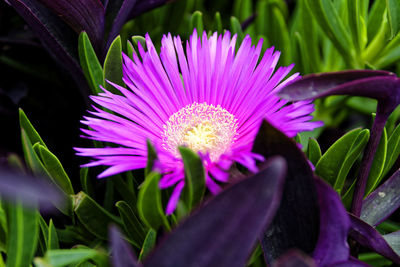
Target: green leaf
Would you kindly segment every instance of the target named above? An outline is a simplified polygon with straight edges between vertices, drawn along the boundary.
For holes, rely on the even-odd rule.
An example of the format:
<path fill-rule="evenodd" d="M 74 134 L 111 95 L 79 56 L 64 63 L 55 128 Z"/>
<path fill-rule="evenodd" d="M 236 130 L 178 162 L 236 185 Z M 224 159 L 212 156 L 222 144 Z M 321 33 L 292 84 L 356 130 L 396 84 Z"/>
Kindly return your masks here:
<path fill-rule="evenodd" d="M 355 48 L 357 53 L 361 53 L 360 52 L 362 48 L 361 25 L 361 20 L 362 18 L 360 13 L 362 12 L 360 9 L 360 4 L 361 0 L 350 0 L 352 1 L 347 1 L 348 14 L 348 18 L 349 26 L 353 42 Z"/>
<path fill-rule="evenodd" d="M 315 138 L 310 138 L 308 143 L 307 154 L 308 159 L 309 159 L 314 166 L 316 165 L 321 157 L 321 150 L 319 145 Z"/>
<path fill-rule="evenodd" d="M 223 33 L 223 28 L 222 23 L 221 16 L 219 12 L 217 12 L 215 13 L 214 22 L 214 30 L 221 34 Z"/>
<path fill-rule="evenodd" d="M 340 17 L 338 13 L 331 0 L 307 0 L 306 3 L 309 9 L 324 33 L 332 42 L 337 49 L 343 56 L 346 61 L 350 66 L 354 65 L 353 61 L 354 59 L 354 48 L 350 36 L 346 30 Z"/>
<path fill-rule="evenodd" d="M 149 175 L 153 168 L 154 162 L 157 158 L 157 156 L 156 151 L 153 145 L 151 144 L 150 140 L 147 140 L 147 145 L 148 157 L 147 164 L 145 170 L 145 176 Z"/>
<path fill-rule="evenodd" d="M 368 35 L 368 40 L 372 40 L 377 34 L 380 28 L 383 21 L 383 17 L 385 13 L 386 7 L 386 0 L 375 0 L 368 15 L 367 25 Z"/>
<path fill-rule="evenodd" d="M 237 34 L 237 43 L 240 44 L 244 38 L 244 34 L 242 30 L 241 25 L 239 21 L 236 17 L 232 16 L 230 19 L 231 30 L 232 34 Z"/>
<path fill-rule="evenodd" d="M 196 29 L 198 34 L 198 36 L 202 36 L 204 30 L 203 19 L 203 14 L 199 11 L 195 11 L 192 15 L 190 19 L 190 33 L 192 33 L 194 29 Z"/>
<path fill-rule="evenodd" d="M 48 231 L 48 236 L 47 241 L 48 239 L 47 246 L 48 250 L 52 250 L 59 249 L 59 243 L 57 234 L 56 229 L 53 223 L 52 219 L 50 219 Z"/>
<path fill-rule="evenodd" d="M 356 129 L 347 133 L 338 140 L 325 152 L 317 163 L 315 173 L 333 186 L 336 182 L 337 176 L 342 166 L 347 154 L 357 138 L 361 131 L 361 129 Z"/>
<path fill-rule="evenodd" d="M 387 152 L 384 167 L 384 169 L 381 175 L 381 179 L 386 176 L 386 175 L 390 170 L 398 158 L 400 154 L 400 124 L 399 124 L 388 139 L 387 148 Z"/>
<path fill-rule="evenodd" d="M 20 128 L 25 130 L 27 136 L 32 144 L 39 143 L 45 147 L 47 146 L 45 144 L 38 133 L 32 125 L 22 109 L 20 107 L 19 112 L 19 116 Z"/>
<path fill-rule="evenodd" d="M 57 157 L 52 153 L 45 147 L 38 143 L 38 147 L 41 159 L 44 165 L 44 166 L 52 179 L 66 194 L 74 194 L 74 193 L 71 182 L 63 167 Z"/>
<path fill-rule="evenodd" d="M 52 250 L 47 252 L 44 259 L 40 260 L 41 259 L 35 259 L 35 264 L 39 263 L 43 261 L 51 266 L 56 267 L 60 267 L 65 266 L 71 264 L 78 263 L 85 260 L 92 259 L 97 256 L 99 252 L 93 249 L 85 248 L 67 249 Z"/>
<path fill-rule="evenodd" d="M 139 41 L 144 50 L 146 47 L 146 41 L 144 37 L 142 36 L 136 35 L 138 36 L 132 36 L 132 40 L 134 47 L 134 49 L 137 49 L 138 45 Z"/>
<path fill-rule="evenodd" d="M 101 92 L 99 86 L 105 86 L 103 70 L 95 52 L 91 44 L 88 36 L 86 32 L 82 32 L 79 36 L 78 44 L 78 48 L 80 63 L 86 78 L 91 89 L 93 94 L 97 94 Z"/>
<path fill-rule="evenodd" d="M 398 0 L 386 0 L 388 13 L 388 18 L 390 26 L 391 32 L 390 30 L 391 34 L 390 39 L 391 39 L 399 32 L 400 28 L 400 1 Z"/>
<path fill-rule="evenodd" d="M 107 211 L 96 202 L 93 199 L 83 192 L 79 192 L 78 194 L 73 196 L 74 202 L 74 211 L 78 218 L 80 222 L 84 225 L 87 230 L 98 238 L 106 240 L 108 235 L 108 227 L 112 222 L 120 226 L 122 225 L 121 220 Z"/>
<path fill-rule="evenodd" d="M 38 237 L 38 223 L 39 215 L 37 211 L 24 208 L 18 201 L 14 204 L 6 204 L 7 222 L 8 227 L 7 232 L 8 232 L 7 239 L 7 256 L 6 267 L 29 267 L 37 247 Z"/>
<path fill-rule="evenodd" d="M 154 247 L 156 242 L 156 238 L 157 234 L 155 230 L 150 228 L 147 234 L 140 252 L 138 260 L 142 262 Z"/>
<path fill-rule="evenodd" d="M 118 210 L 123 223 L 124 229 L 127 236 L 132 242 L 136 247 L 140 249 L 143 242 L 145 238 L 145 232 L 144 228 L 142 224 L 132 209 L 126 202 L 122 201 L 117 201 L 116 206 Z"/>
<path fill-rule="evenodd" d="M 37 176 L 48 177 L 50 176 L 34 150 L 33 146 L 25 130 L 22 127 L 21 132 L 21 138 L 25 161 L 30 170 Z"/>
<path fill-rule="evenodd" d="M 160 189 L 158 184 L 160 179 L 160 174 L 155 172 L 151 172 L 145 179 L 139 190 L 138 197 L 137 206 L 139 215 L 142 220 L 147 226 L 156 230 L 163 224 L 166 229 L 170 230 L 170 226 L 163 210 L 162 204 L 161 193 Z"/>
<path fill-rule="evenodd" d="M 370 135 L 370 133 L 368 129 L 366 129 L 361 131 L 347 153 L 338 174 L 334 185 L 334 188 L 340 195 L 342 191 L 345 183 L 346 178 L 351 168 L 357 159 L 361 154 L 369 139 Z"/>
<path fill-rule="evenodd" d="M 47 250 L 48 246 L 47 244 L 48 240 L 47 238 L 49 232 L 47 223 L 45 221 L 42 216 L 39 216 L 39 220 L 38 223 L 40 227 L 39 240 L 38 239 L 39 247 L 40 251 L 41 249 L 41 254 L 43 254 L 44 255 Z"/>
<path fill-rule="evenodd" d="M 121 86 L 124 87 L 125 85 L 122 80 L 123 73 L 122 64 L 122 46 L 121 37 L 117 36 L 111 44 L 106 56 L 104 63 L 104 69 L 103 67 L 104 75 L 105 79 Z M 114 93 L 119 91 L 107 82 L 105 82 L 106 89 Z"/>
<path fill-rule="evenodd" d="M 387 139 L 387 134 L 386 129 L 384 129 L 376 152 L 374 156 L 374 159 L 372 163 L 371 168 L 369 175 L 365 192 L 366 192 L 366 195 L 370 194 L 379 184 L 383 177 L 381 175 L 383 171 L 386 159 L 387 149 L 388 140 Z"/>
<path fill-rule="evenodd" d="M 80 180 L 82 188 L 83 191 L 88 195 L 92 197 L 94 197 L 94 191 L 93 186 L 88 175 L 88 173 L 89 169 L 86 167 L 80 169 Z"/>
<path fill-rule="evenodd" d="M 185 171 L 185 185 L 182 194 L 182 199 L 184 199 L 186 204 L 189 211 L 199 203 L 203 197 L 205 190 L 205 174 L 203 165 L 202 161 L 198 155 L 190 149 L 185 147 L 179 147 L 180 154 L 181 154 L 184 165 Z"/>

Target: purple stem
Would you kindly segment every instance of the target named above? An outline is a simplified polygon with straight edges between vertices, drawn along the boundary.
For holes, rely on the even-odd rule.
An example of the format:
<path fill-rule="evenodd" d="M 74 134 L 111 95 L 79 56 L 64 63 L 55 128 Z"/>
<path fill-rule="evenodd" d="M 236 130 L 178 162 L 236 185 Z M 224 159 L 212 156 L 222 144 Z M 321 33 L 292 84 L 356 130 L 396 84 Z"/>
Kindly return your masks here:
<path fill-rule="evenodd" d="M 381 104 L 378 104 L 376 116 L 372 127 L 371 136 L 367 144 L 363 158 L 361 164 L 360 170 L 359 177 L 357 181 L 353 198 L 351 211 L 355 216 L 360 217 L 361 212 L 362 208 L 362 204 L 369 175 L 373 160 L 386 122 L 390 114 L 384 112 L 380 112 L 380 108 Z"/>

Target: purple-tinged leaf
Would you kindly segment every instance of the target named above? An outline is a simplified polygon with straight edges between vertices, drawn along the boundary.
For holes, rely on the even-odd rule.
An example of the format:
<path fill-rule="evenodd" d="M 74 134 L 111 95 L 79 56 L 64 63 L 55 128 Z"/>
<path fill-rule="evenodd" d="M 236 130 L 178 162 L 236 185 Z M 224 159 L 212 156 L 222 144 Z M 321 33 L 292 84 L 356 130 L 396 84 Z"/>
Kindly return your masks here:
<path fill-rule="evenodd" d="M 351 228 L 349 233 L 352 238 L 356 241 L 363 246 L 368 248 L 400 265 L 400 256 L 397 254 L 380 233 L 367 223 L 363 221 L 355 216 L 349 213 L 350 218 L 351 222 Z"/>
<path fill-rule="evenodd" d="M 35 177 L 19 173 L 16 173 L 0 169 L 0 195 L 2 199 L 12 202 L 17 201 L 21 201 L 23 205 L 29 208 L 36 208 L 38 203 L 42 211 L 49 211 L 53 209 L 55 205 L 61 205 L 65 200 L 62 192 L 47 182 L 43 179 L 39 179 Z"/>
<path fill-rule="evenodd" d="M 127 242 L 123 238 L 121 233 L 115 225 L 110 227 L 109 233 L 109 237 L 111 244 L 111 261 L 113 267 L 138 267 L 142 266 L 137 260 L 132 250 Z"/>
<path fill-rule="evenodd" d="M 103 40 L 104 30 L 104 19 L 105 11 L 103 6 L 100 0 L 38 0 L 45 5 L 60 17 L 78 33 L 78 34 L 83 31 L 87 32 L 92 42 L 97 50 L 101 48 Z"/>
<path fill-rule="evenodd" d="M 105 22 L 106 32 L 108 32 L 107 41 L 105 48 L 106 51 L 120 31 L 125 22 L 129 19 L 132 10 L 136 4 L 137 0 L 114 0 L 108 2 L 106 7 L 105 14 Z"/>
<path fill-rule="evenodd" d="M 77 42 L 77 37 L 71 29 L 49 10 L 36 1 L 28 0 L 9 0 L 9 2 L 31 28 L 54 59 L 70 73 L 82 91 L 83 96 L 88 94 L 86 82 L 83 73 L 77 60 L 78 56 L 75 45 Z"/>
<path fill-rule="evenodd" d="M 361 219 L 371 225 L 375 226 L 379 224 L 387 218 L 395 211 L 400 207 L 400 170 L 398 170 L 383 184 L 379 187 L 366 198 L 364 199 L 363 204 L 361 215 Z"/>
<path fill-rule="evenodd" d="M 303 77 L 284 87 L 278 94 L 283 98 L 294 101 L 319 98 L 330 95 L 345 94 L 371 97 L 376 99 L 381 94 L 376 94 L 376 92 L 383 89 L 374 89 L 373 86 L 369 86 L 369 90 L 365 89 L 364 79 L 386 78 L 388 77 L 392 79 L 396 77 L 393 73 L 385 71 L 375 70 L 352 70 L 350 71 L 344 71 L 315 74 L 310 74 Z M 358 87 L 361 82 L 363 88 L 355 90 L 354 87 Z M 379 87 L 384 87 L 383 85 L 379 85 Z M 386 92 L 388 89 L 384 89 Z"/>
<path fill-rule="evenodd" d="M 400 255 L 400 230 L 398 231 L 387 234 L 383 236 L 384 238 L 394 251 L 399 255 Z"/>
<path fill-rule="evenodd" d="M 355 188 L 351 211 L 357 216 L 361 215 L 362 203 L 369 174 L 373 160 L 375 154 L 386 122 L 389 116 L 400 103 L 400 79 L 395 74 L 385 71 L 363 70 L 357 70 L 355 71 L 347 71 L 309 75 L 292 83 L 280 91 L 279 95 L 284 98 L 290 100 L 302 100 L 316 98 L 333 95 L 347 95 L 367 97 L 377 99 L 378 101 L 376 116 L 371 133 L 360 168 L 359 175 Z"/>
<path fill-rule="evenodd" d="M 246 178 L 227 188 L 195 212 L 173 231 L 159 246 L 154 252 L 147 257 L 144 265 L 148 267 L 165 266 L 212 266 L 227 267 L 244 266 L 258 238 L 271 221 L 279 205 L 283 187 L 286 170 L 286 162 L 280 157 L 275 157 L 266 163 L 265 167 L 258 173 L 250 177 Z"/>
<path fill-rule="evenodd" d="M 170 2 L 175 1 L 173 0 L 138 0 L 133 10 L 131 11 L 130 16 L 131 18 L 136 17 L 150 10 L 158 7 Z"/>
<path fill-rule="evenodd" d="M 312 170 L 303 152 L 297 147 L 296 143 L 271 125 L 265 120 L 261 126 L 253 146 L 253 152 L 263 155 L 267 159 L 275 155 L 282 155 L 286 160 L 288 165 L 288 169 L 284 191 L 281 204 L 272 223 L 263 236 L 261 242 L 264 253 L 267 263 L 271 263 L 291 248 L 297 248 L 310 255 L 314 249 L 317 242 L 319 230 L 319 214 L 317 201 L 318 201 L 314 179 Z"/>
<path fill-rule="evenodd" d="M 280 257 L 275 261 L 273 262 L 272 267 L 317 267 L 317 266 L 312 258 L 300 251 L 295 249 L 289 251 Z"/>
<path fill-rule="evenodd" d="M 350 258 L 350 259 L 345 261 L 336 263 L 328 266 L 326 267 L 369 267 L 371 266 L 355 258 L 351 257 Z"/>
<path fill-rule="evenodd" d="M 348 233 L 350 226 L 350 220 L 338 194 L 326 183 L 320 179 L 315 179 L 318 195 L 318 201 L 320 209 L 320 230 L 317 244 L 313 254 L 313 258 L 319 266 L 328 266 L 336 262 L 346 261 L 350 257 L 349 247 L 347 241 Z"/>

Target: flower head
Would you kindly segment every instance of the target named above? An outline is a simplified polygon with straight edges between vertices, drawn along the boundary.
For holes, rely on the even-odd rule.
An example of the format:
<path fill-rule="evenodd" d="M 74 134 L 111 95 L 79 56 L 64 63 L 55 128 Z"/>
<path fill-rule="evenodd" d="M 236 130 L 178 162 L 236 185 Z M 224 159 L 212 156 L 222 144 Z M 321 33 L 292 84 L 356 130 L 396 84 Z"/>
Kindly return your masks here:
<path fill-rule="evenodd" d="M 220 188 L 217 182 L 227 182 L 229 177 L 228 171 L 233 162 L 237 162 L 252 171 L 257 171 L 256 160 L 263 160 L 262 156 L 251 152 L 254 139 L 263 119 L 267 120 L 291 138 L 299 132 L 311 130 L 321 125 L 319 122 L 311 122 L 313 105 L 310 101 L 302 101 L 291 103 L 279 98 L 276 93 L 289 82 L 297 78 L 297 73 L 283 81 L 294 66 L 280 67 L 274 72 L 280 53 L 272 48 L 267 49 L 261 59 L 262 40 L 252 47 L 250 36 L 246 36 L 235 54 L 236 34 L 232 38 L 228 31 L 223 35 L 214 34 L 209 38 L 204 32 L 201 39 L 195 30 L 184 48 L 180 37 L 164 36 L 162 40 L 161 53 L 158 54 L 149 36 L 146 35 L 147 52 L 138 42 L 139 55 L 133 54 L 133 60 L 123 54 L 123 78 L 126 88 L 111 83 L 122 94 L 113 94 L 102 87 L 103 93 L 91 98 L 95 103 L 113 112 L 112 114 L 95 106 L 91 117 L 86 117 L 82 123 L 90 127 L 90 130 L 82 129 L 87 138 L 116 144 L 112 147 L 98 148 L 76 148 L 79 155 L 91 157 L 96 160 L 85 166 L 105 165 L 110 167 L 98 176 L 104 177 L 126 171 L 145 167 L 147 159 L 147 138 L 156 146 L 159 159 L 158 165 L 163 175 L 160 184 L 161 188 L 175 187 L 167 208 L 167 213 L 173 213 L 184 185 L 184 166 L 178 150 L 178 146 L 186 146 L 199 153 L 204 165 L 206 176 L 206 185 L 211 192 L 217 193 Z"/>

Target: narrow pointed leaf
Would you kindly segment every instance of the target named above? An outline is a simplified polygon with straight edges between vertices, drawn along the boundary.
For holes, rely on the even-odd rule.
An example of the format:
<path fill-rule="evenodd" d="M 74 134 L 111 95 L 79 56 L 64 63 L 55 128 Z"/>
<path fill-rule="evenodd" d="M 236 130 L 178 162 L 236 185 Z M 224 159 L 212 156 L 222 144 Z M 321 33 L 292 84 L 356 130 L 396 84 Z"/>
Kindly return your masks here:
<path fill-rule="evenodd" d="M 98 251 L 94 250 L 95 249 L 83 248 L 78 248 L 76 249 L 67 249 L 51 250 L 46 253 L 45 258 L 45 259 L 50 266 L 59 267 L 65 266 L 69 264 L 72 264 L 81 262 L 88 259 L 92 259 L 98 255 Z"/>
<path fill-rule="evenodd" d="M 48 231 L 48 243 L 47 241 L 48 248 L 47 246 L 48 250 L 60 249 L 59 248 L 59 243 L 57 234 L 56 229 L 54 225 L 52 220 L 50 220 Z"/>
<path fill-rule="evenodd" d="M 400 257 L 390 246 L 380 233 L 367 223 L 351 214 L 349 214 L 351 222 L 351 228 L 349 233 L 352 238 L 363 246 L 368 248 L 376 252 L 398 264 L 400 264 Z"/>
<path fill-rule="evenodd" d="M 138 267 L 142 265 L 137 262 L 136 258 L 133 252 L 129 245 L 123 238 L 117 227 L 111 226 L 109 233 L 110 237 L 109 237 L 111 244 L 111 260 L 114 267 Z"/>
<path fill-rule="evenodd" d="M 388 16 L 391 32 L 390 40 L 391 39 L 400 31 L 400 1 L 396 0 L 386 0 L 387 4 Z"/>
<path fill-rule="evenodd" d="M 106 56 L 104 63 L 104 69 L 103 67 L 104 74 L 104 78 L 108 81 L 112 82 L 121 86 L 125 86 L 122 80 L 123 71 L 122 70 L 122 47 L 121 38 L 119 35 L 111 44 Z M 107 82 L 105 83 L 106 89 L 114 93 L 116 92 L 116 88 Z"/>
<path fill-rule="evenodd" d="M 33 209 L 28 209 L 22 205 L 22 203 L 17 201 L 14 205 L 10 204 L 6 205 L 7 221 L 8 228 L 7 231 L 7 256 L 6 267 L 29 267 L 35 252 L 38 240 L 38 221 L 39 215 L 37 210 Z"/>
<path fill-rule="evenodd" d="M 80 63 L 89 85 L 91 89 L 93 94 L 97 94 L 97 93 L 101 92 L 100 86 L 104 86 L 104 77 L 103 70 L 91 43 L 88 36 L 86 32 L 82 32 L 79 36 L 78 46 Z"/>
<path fill-rule="evenodd" d="M 330 266 L 337 262 L 346 261 L 350 255 L 349 246 L 347 243 L 348 232 L 350 227 L 350 220 L 338 194 L 327 184 L 320 179 L 316 179 L 316 183 L 318 195 L 320 211 L 320 228 L 318 240 L 316 247 L 313 253 L 313 258 L 319 266 Z"/>
<path fill-rule="evenodd" d="M 104 8 L 100 0 L 38 0 L 52 10 L 56 14 L 61 18 L 68 24 L 78 33 L 84 31 L 88 32 L 90 39 L 100 48 L 101 43 L 103 39 L 104 27 Z"/>
<path fill-rule="evenodd" d="M 280 155 L 285 158 L 288 164 L 288 169 L 285 186 L 281 203 L 276 215 L 270 226 L 264 234 L 261 241 L 267 263 L 270 263 L 291 248 L 297 248 L 309 254 L 314 250 L 317 241 L 319 229 L 319 222 L 318 199 L 313 174 L 308 161 L 303 152 L 299 149 L 294 141 L 265 121 L 264 121 L 261 126 L 253 146 L 253 152 L 263 155 L 267 159 L 275 155 Z"/>
<path fill-rule="evenodd" d="M 127 203 L 123 201 L 119 201 L 115 204 L 118 210 L 123 223 L 124 229 L 126 233 L 128 238 L 134 242 L 134 244 L 137 248 L 141 248 L 141 244 L 142 245 L 145 238 L 145 229 L 140 221 Z"/>
<path fill-rule="evenodd" d="M 43 141 L 40 136 L 27 117 L 22 109 L 19 109 L 19 114 L 20 128 L 25 130 L 27 137 L 28 137 L 32 144 L 39 143 L 43 146 L 46 147 L 45 143 Z"/>
<path fill-rule="evenodd" d="M 198 204 L 201 200 L 205 191 L 205 174 L 203 165 L 202 161 L 198 155 L 188 148 L 183 147 L 179 147 L 180 154 L 181 154 L 185 169 L 185 186 L 182 193 L 182 196 L 185 200 L 188 209 L 190 210 Z"/>
<path fill-rule="evenodd" d="M 381 180 L 382 176 L 381 175 L 383 171 L 385 163 L 387 151 L 387 141 L 388 143 L 386 130 L 385 128 L 382 134 L 381 139 L 376 152 L 374 156 L 374 159 L 371 166 L 371 171 L 370 171 L 367 183 L 365 194 L 367 195 L 371 193 L 379 184 Z"/>
<path fill-rule="evenodd" d="M 204 28 L 203 21 L 203 16 L 201 12 L 199 11 L 195 11 L 192 15 L 190 19 L 190 32 L 193 32 L 194 29 L 196 29 L 199 36 L 202 36 Z"/>
<path fill-rule="evenodd" d="M 116 224 L 121 225 L 120 219 L 107 211 L 101 206 L 97 203 L 91 198 L 83 192 L 81 192 L 74 196 L 74 211 L 77 216 L 79 220 L 86 228 L 89 232 L 93 234 L 97 237 L 101 239 L 106 239 L 107 237 L 108 226 L 113 223 Z"/>
<path fill-rule="evenodd" d="M 393 166 L 400 154 L 400 124 L 399 124 L 388 139 L 387 149 L 387 153 L 385 161 L 384 169 L 381 175 L 381 179 L 382 177 L 383 179 Z"/>
<path fill-rule="evenodd" d="M 317 165 L 317 164 L 321 157 L 321 151 L 320 147 L 318 143 L 315 138 L 310 138 L 309 143 L 308 141 L 307 156 L 308 158 L 314 166 Z"/>
<path fill-rule="evenodd" d="M 149 227 L 154 229 L 158 229 L 162 224 L 168 229 L 170 229 L 169 223 L 163 210 L 161 199 L 161 192 L 158 184 L 160 178 L 160 174 L 153 172 L 146 176 L 145 180 L 141 186 L 138 194 L 137 207 L 140 217 L 145 224 Z"/>
<path fill-rule="evenodd" d="M 392 175 L 386 182 L 379 187 L 373 192 L 363 201 L 363 205 L 361 215 L 361 219 L 373 226 L 376 226 L 387 218 L 395 211 L 400 207 L 400 170 Z"/>
<path fill-rule="evenodd" d="M 157 232 L 153 229 L 150 228 L 143 243 L 139 256 L 139 261 L 143 261 L 150 252 L 154 247 L 156 242 Z"/>
<path fill-rule="evenodd" d="M 145 266 L 149 267 L 162 266 L 210 266 L 229 267 L 244 266 L 258 237 L 271 221 L 279 204 L 283 186 L 286 164 L 282 158 L 273 158 L 259 173 L 240 181 L 213 198 L 206 204 L 191 215 L 168 236 L 145 261 Z"/>

